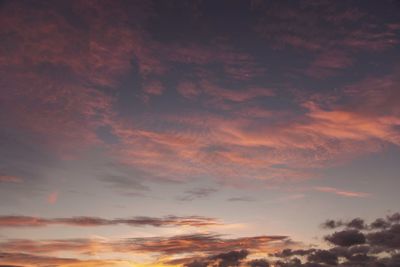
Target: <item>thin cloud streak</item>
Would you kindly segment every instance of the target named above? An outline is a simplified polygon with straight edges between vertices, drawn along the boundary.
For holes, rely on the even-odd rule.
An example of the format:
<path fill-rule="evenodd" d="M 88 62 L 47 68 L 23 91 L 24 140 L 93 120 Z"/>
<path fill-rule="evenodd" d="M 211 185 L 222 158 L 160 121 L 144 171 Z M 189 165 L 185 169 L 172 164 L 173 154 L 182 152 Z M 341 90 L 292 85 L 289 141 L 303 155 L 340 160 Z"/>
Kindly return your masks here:
<path fill-rule="evenodd" d="M 333 193 L 334 194 L 341 196 L 348 197 L 363 198 L 371 196 L 369 193 L 352 191 L 341 190 L 333 187 L 325 187 L 319 186 L 315 187 L 314 186 L 314 190 L 321 192 Z"/>
<path fill-rule="evenodd" d="M 216 219 L 212 218 L 197 216 L 180 217 L 176 216 L 170 216 L 159 218 L 141 216 L 129 218 L 107 219 L 96 217 L 89 217 L 85 216 L 65 218 L 45 218 L 25 216 L 0 216 L 0 227 L 45 227 L 53 225 L 88 227 L 105 226 L 125 224 L 125 225 L 138 227 L 141 226 L 166 227 L 178 227 L 182 226 L 199 227 L 205 227 L 223 225 L 223 223 Z"/>

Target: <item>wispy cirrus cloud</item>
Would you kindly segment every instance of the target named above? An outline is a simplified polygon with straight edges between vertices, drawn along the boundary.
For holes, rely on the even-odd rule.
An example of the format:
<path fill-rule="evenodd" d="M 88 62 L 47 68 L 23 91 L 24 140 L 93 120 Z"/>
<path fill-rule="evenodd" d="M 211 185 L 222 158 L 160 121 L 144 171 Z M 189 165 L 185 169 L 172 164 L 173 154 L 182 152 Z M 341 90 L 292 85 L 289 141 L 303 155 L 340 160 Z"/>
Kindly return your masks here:
<path fill-rule="evenodd" d="M 89 227 L 117 225 L 126 224 L 124 225 L 135 226 L 172 227 L 186 226 L 195 227 L 203 227 L 221 225 L 223 223 L 216 219 L 207 217 L 197 216 L 177 217 L 179 216 L 169 216 L 161 218 L 147 217 L 141 216 L 129 218 L 105 219 L 105 218 L 82 216 L 78 217 L 60 218 L 46 218 L 26 216 L 0 216 L 0 227 L 44 227 L 54 225 Z"/>
<path fill-rule="evenodd" d="M 197 187 L 199 188 L 195 188 L 188 190 L 186 190 L 183 195 L 183 196 L 178 197 L 179 200 L 184 201 L 191 201 L 195 199 L 198 199 L 207 197 L 217 192 L 218 190 L 218 189 L 210 187 Z"/>
<path fill-rule="evenodd" d="M 19 267 L 26 266 L 30 267 L 39 266 L 58 266 L 63 267 L 72 266 L 76 267 L 91 266 L 117 266 L 126 261 L 114 260 L 84 260 L 76 258 L 67 258 L 51 256 L 46 256 L 24 253 L 10 253 L 0 252 L 0 263 L 2 263 L 4 267 Z"/>
<path fill-rule="evenodd" d="M 318 187 L 314 187 L 314 190 L 321 192 L 325 192 L 335 194 L 340 196 L 349 197 L 362 198 L 369 197 L 370 195 L 369 193 L 363 192 L 350 191 L 338 189 L 339 188 L 320 186 L 316 186 Z"/>
<path fill-rule="evenodd" d="M 21 183 L 22 181 L 22 179 L 16 176 L 6 175 L 0 175 L 0 184 L 1 182 L 14 183 Z"/>

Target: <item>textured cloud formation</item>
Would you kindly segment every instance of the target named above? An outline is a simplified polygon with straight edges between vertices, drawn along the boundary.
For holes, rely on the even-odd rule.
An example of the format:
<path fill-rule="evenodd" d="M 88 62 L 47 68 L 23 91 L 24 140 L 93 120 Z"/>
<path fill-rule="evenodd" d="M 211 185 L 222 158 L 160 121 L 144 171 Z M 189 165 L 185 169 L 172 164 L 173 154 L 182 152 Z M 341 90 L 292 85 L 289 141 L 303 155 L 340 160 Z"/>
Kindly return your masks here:
<path fill-rule="evenodd" d="M 244 181 L 259 180 L 274 183 L 303 180 L 315 176 L 314 169 L 345 162 L 361 155 L 379 151 L 386 145 L 400 145 L 399 128 L 398 66 L 383 70 L 379 67 L 360 68 L 368 58 L 374 59 L 377 54 L 395 52 L 399 39 L 396 3 L 387 0 L 383 19 L 375 2 L 361 7 L 352 1 L 315 3 L 311 0 L 293 4 L 283 1 L 275 3 L 252 1 L 225 2 L 223 11 L 230 26 L 245 31 L 249 40 L 253 40 L 255 47 L 247 47 L 233 31 L 218 31 L 227 26 L 210 10 L 221 7 L 210 6 L 210 1 L 189 4 L 131 1 L 93 2 L 73 1 L 58 4 L 51 2 L 38 3 L 5 1 L 1 9 L 2 57 L 0 67 L 3 74 L 0 83 L 3 90 L 1 97 L 1 128 L 29 135 L 31 140 L 53 158 L 75 158 L 92 149 L 100 149 L 104 155 L 116 164 L 124 164 L 151 180 L 183 181 L 206 175 L 230 185 L 237 185 Z M 322 82 L 332 75 L 339 77 L 333 87 Z M 8 166 L 4 177 L 12 177 L 16 166 Z M 126 193 L 115 183 L 101 179 L 119 192 Z M 359 76 L 350 79 L 347 74 L 355 69 Z M 236 19 L 236 8 L 243 12 L 241 20 Z M 397 59 L 380 54 L 387 63 Z M 292 48 L 302 51 L 300 56 L 293 54 Z M 278 54 L 279 60 L 271 55 Z"/>
<path fill-rule="evenodd" d="M 156 227 L 175 226 L 184 226 L 199 227 L 220 225 L 223 224 L 216 219 L 198 216 L 179 217 L 177 216 L 168 216 L 163 218 L 145 217 L 139 217 L 111 219 L 107 219 L 95 217 L 90 217 L 84 216 L 80 217 L 60 218 L 50 218 L 52 219 L 26 216 L 0 216 L 0 227 L 43 227 L 53 225 L 79 226 L 86 227 L 102 226 L 123 224 L 131 226 L 152 226 Z"/>
<path fill-rule="evenodd" d="M 301 192 L 312 192 L 320 201 L 322 193 L 346 201 L 370 201 L 382 191 L 382 179 L 376 179 L 361 189 L 357 188 L 358 173 L 341 184 L 337 181 L 317 182 L 311 179 L 342 176 L 337 167 L 352 168 L 356 159 L 366 159 L 386 152 L 398 154 L 400 146 L 400 6 L 398 0 L 296 1 L 225 0 L 167 1 L 116 0 L 24 1 L 0 0 L 0 203 L 6 214 L 16 210 L 29 210 L 29 214 L 47 214 L 56 218 L 25 216 L 0 216 L 0 227 L 8 232 L 0 236 L 0 262 L 5 265 L 47 267 L 133 265 L 112 260 L 113 255 L 139 257 L 154 256 L 159 263 L 196 266 L 307 267 L 347 266 L 390 267 L 399 266 L 399 214 L 368 223 L 359 218 L 348 221 L 329 220 L 323 225 L 334 232 L 322 239 L 329 247 L 303 248 L 286 236 L 241 236 L 241 229 L 232 237 L 205 232 L 206 228 L 224 223 L 213 218 L 194 216 L 107 218 L 107 214 L 120 214 L 112 206 L 115 202 L 157 210 L 181 207 L 187 204 L 214 204 L 206 198 L 221 193 L 218 197 L 238 209 L 237 216 L 246 205 L 275 205 L 266 198 L 275 196 L 259 191 L 278 189 L 291 190 L 287 198 L 278 198 L 278 202 L 306 198 Z M 106 234 L 125 238 L 98 238 L 40 239 L 40 233 L 52 234 L 51 226 L 68 226 L 67 237 L 84 230 L 73 227 L 116 226 Z M 176 227 L 156 230 L 170 235 L 138 238 L 118 231 L 117 226 Z M 69 217 L 77 203 L 85 203 L 78 209 L 105 212 L 104 217 Z M 38 239 L 12 239 L 17 231 L 33 231 Z M 384 170 L 381 176 L 393 183 L 397 177 Z M 376 204 L 391 204 L 384 195 Z M 162 194 L 164 184 L 175 185 Z M 40 194 L 40 207 L 35 206 L 37 198 L 34 194 Z M 169 202 L 171 194 L 181 201 Z M 96 257 L 111 260 L 85 261 Z M 230 212 L 222 206 L 222 217 Z M 128 197 L 141 198 L 133 204 Z M 242 214 L 253 214 L 253 208 Z M 156 201 L 163 201 L 159 208 Z"/>

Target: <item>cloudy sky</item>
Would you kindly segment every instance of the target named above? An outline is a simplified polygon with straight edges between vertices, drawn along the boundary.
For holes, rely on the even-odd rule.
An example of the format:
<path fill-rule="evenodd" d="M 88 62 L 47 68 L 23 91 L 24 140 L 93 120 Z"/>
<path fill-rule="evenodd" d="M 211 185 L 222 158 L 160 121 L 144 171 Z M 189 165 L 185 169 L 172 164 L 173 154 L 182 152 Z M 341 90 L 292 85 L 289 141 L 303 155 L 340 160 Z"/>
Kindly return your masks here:
<path fill-rule="evenodd" d="M 359 217 L 370 220 L 398 211 L 400 198 L 400 2 L 395 0 L 301 1 L 226 0 L 158 1 L 102 0 L 0 1 L 0 262 L 12 266 L 181 266 L 198 257 L 208 257 L 209 261 L 224 259 L 229 251 L 241 249 L 235 257 L 244 258 L 260 254 L 277 253 L 283 249 L 303 249 L 308 245 L 326 246 L 325 230 L 319 224 L 330 218 L 346 220 Z"/>

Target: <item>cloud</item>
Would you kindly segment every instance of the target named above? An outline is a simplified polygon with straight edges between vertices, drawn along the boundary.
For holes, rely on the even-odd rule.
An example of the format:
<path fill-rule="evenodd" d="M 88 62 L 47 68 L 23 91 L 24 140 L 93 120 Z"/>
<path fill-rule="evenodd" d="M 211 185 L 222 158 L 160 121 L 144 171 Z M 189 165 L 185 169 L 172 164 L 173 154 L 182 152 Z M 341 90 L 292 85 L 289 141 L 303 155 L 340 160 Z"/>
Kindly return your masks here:
<path fill-rule="evenodd" d="M 0 263 L 8 265 L 0 265 L 0 266 L 5 267 L 22 267 L 21 264 L 26 267 L 46 267 L 50 266 L 69 267 L 73 267 L 106 266 L 118 266 L 119 263 L 123 263 L 123 261 L 113 260 L 84 260 L 72 258 L 63 258 L 59 257 L 43 256 L 31 254 L 23 253 L 8 253 L 0 252 Z"/>
<path fill-rule="evenodd" d="M 275 257 L 284 258 L 284 260 L 278 260 L 277 266 L 344 266 L 396 266 L 400 263 L 398 252 L 395 250 L 400 246 L 396 242 L 397 238 L 398 222 L 391 222 L 390 218 L 398 213 L 392 215 L 388 215 L 385 219 L 379 217 L 377 220 L 387 222 L 388 228 L 378 230 L 373 227 L 374 223 L 366 224 L 362 218 L 355 218 L 345 223 L 342 221 L 336 221 L 328 220 L 325 224 L 331 227 L 338 227 L 357 228 L 360 230 L 352 229 L 345 229 L 327 236 L 325 238 L 333 247 L 325 249 L 292 250 L 287 249 L 280 253 L 274 254 Z M 381 254 L 386 251 L 387 255 Z"/>
<path fill-rule="evenodd" d="M 21 252 L 39 255 L 66 252 L 89 255 L 99 255 L 103 253 L 127 253 L 135 255 L 148 255 L 160 259 L 164 259 L 165 262 L 171 261 L 171 258 L 182 258 L 181 263 L 186 263 L 190 260 L 200 256 L 209 258 L 214 261 L 223 262 L 239 260 L 246 256 L 248 252 L 234 253 L 230 253 L 230 251 L 240 249 L 253 252 L 262 251 L 275 251 L 287 242 L 287 237 L 283 236 L 261 236 L 234 238 L 222 238 L 222 236 L 214 234 L 192 234 L 167 237 L 156 237 L 130 238 L 109 240 L 103 239 L 83 239 L 38 240 L 20 239 L 12 239 L 0 243 L 3 253 L 19 253 Z M 215 258 L 215 253 L 220 254 Z"/>
<path fill-rule="evenodd" d="M 179 197 L 178 199 L 182 201 L 191 201 L 195 199 L 198 199 L 207 197 L 214 193 L 216 193 L 218 190 L 214 188 L 208 187 L 198 187 L 200 188 L 196 188 L 189 190 L 185 191 L 183 196 Z"/>
<path fill-rule="evenodd" d="M 0 263 L 11 264 L 29 264 L 41 266 L 47 264 L 76 264 L 80 263 L 84 266 L 96 265 L 95 261 L 87 260 L 87 265 L 81 260 L 62 258 L 56 258 L 40 255 L 65 251 L 90 255 L 112 252 L 125 253 L 148 253 L 156 256 L 157 264 L 196 267 L 221 266 L 219 267 L 236 266 L 264 267 L 271 266 L 287 267 L 336 266 L 340 267 L 359 266 L 375 266 L 396 267 L 400 258 L 396 251 L 400 248 L 399 237 L 399 217 L 396 213 L 380 219 L 387 223 L 387 227 L 377 229 L 370 227 L 373 223 L 368 224 L 359 218 L 355 218 L 342 225 L 349 228 L 324 236 L 328 246 L 323 245 L 308 247 L 297 242 L 296 247 L 304 247 L 294 249 L 289 247 L 294 244 L 287 236 L 260 236 L 233 238 L 224 238 L 220 235 L 212 234 L 196 234 L 165 237 L 153 237 L 114 239 L 75 239 L 53 240 L 10 240 L 0 243 L 3 251 L 0 255 Z M 366 226 L 358 230 L 361 220 Z M 119 261 L 103 260 L 111 264 Z M 265 258 L 256 258 L 263 254 Z"/>
<path fill-rule="evenodd" d="M 59 195 L 60 194 L 56 191 L 51 193 L 47 196 L 47 202 L 50 204 L 54 204 L 58 201 Z"/>
<path fill-rule="evenodd" d="M 349 197 L 355 197 L 362 198 L 370 196 L 370 194 L 364 192 L 360 192 L 341 190 L 336 188 L 330 187 L 314 187 L 314 190 L 321 192 L 326 192 L 335 194 L 340 196 Z"/>
<path fill-rule="evenodd" d="M 248 197 L 245 196 L 241 197 L 232 197 L 227 199 L 228 201 L 233 202 L 251 202 L 255 201 L 255 199 L 251 197 Z"/>
<path fill-rule="evenodd" d="M 373 75 L 352 84 L 340 81 L 334 93 L 324 92 L 324 101 L 315 97 L 315 89 L 303 88 L 304 99 L 299 101 L 293 91 L 291 83 L 298 82 L 286 68 L 299 60 L 312 70 L 334 72 L 357 64 L 356 51 L 372 52 L 391 49 L 398 43 L 397 24 L 390 21 L 389 13 L 382 24 L 372 17 L 379 15 L 367 6 L 362 8 L 349 3 L 323 3 L 319 5 L 308 1 L 303 4 L 289 5 L 285 3 L 264 4 L 244 3 L 242 11 L 255 19 L 249 24 L 234 20 L 229 22 L 248 30 L 250 42 L 261 43 L 262 50 L 242 48 L 242 39 L 227 33 L 226 38 L 221 38 L 213 22 L 215 18 L 202 3 L 181 7 L 201 17 L 177 17 L 185 25 L 193 25 L 205 39 L 200 41 L 191 35 L 178 36 L 167 41 L 160 37 L 165 31 L 157 31 L 152 27 L 167 27 L 171 22 L 164 10 L 175 9 L 177 4 L 172 4 L 162 11 L 150 3 L 127 3 L 114 0 L 112 4 L 75 2 L 67 3 L 61 9 L 53 3 L 47 3 L 40 7 L 30 3 L 6 1 L 2 8 L 2 48 L 7 52 L 0 62 L 0 68 L 5 71 L 0 86 L 7 89 L 1 95 L 1 114 L 13 114 L 9 117 L 1 117 L 1 127 L 36 138 L 27 139 L 55 158 L 68 159 L 80 157 L 94 148 L 115 163 L 127 165 L 135 171 L 143 173 L 143 180 L 162 181 L 184 181 L 205 175 L 210 176 L 225 185 L 251 184 L 255 180 L 270 184 L 291 181 L 302 181 L 316 176 L 315 168 L 346 162 L 358 156 L 382 150 L 384 144 L 400 145 L 398 130 L 398 73 Z M 122 194 L 140 195 L 144 185 L 132 178 L 114 178 L 100 179 Z M 282 45 L 307 50 L 299 58 L 285 50 L 275 50 Z M 107 142 L 98 132 L 106 128 L 116 142 Z M 289 58 L 265 60 L 265 55 L 272 52 Z M 364 19 L 370 23 L 361 23 L 353 18 Z M 291 166 L 277 170 L 276 165 Z M 133 190 L 124 190 L 123 185 L 127 185 Z M 253 13 L 256 5 L 259 13 Z"/>
<path fill-rule="evenodd" d="M 294 249 L 287 248 L 275 253 L 270 253 L 267 258 L 256 259 L 254 255 L 249 255 L 248 259 L 243 258 L 241 263 L 234 262 L 231 266 L 254 266 L 301 267 L 331 267 L 336 266 L 340 267 L 361 266 L 381 266 L 394 267 L 399 265 L 400 261 L 400 256 L 397 251 L 400 246 L 398 241 L 399 229 L 398 213 L 388 215 L 385 219 L 379 218 L 389 224 L 389 227 L 384 229 L 377 229 L 366 227 L 363 219 L 357 218 L 348 221 L 348 223 L 342 223 L 337 227 L 363 228 L 359 230 L 353 229 L 346 229 L 326 236 L 325 238 L 329 243 L 330 247 L 319 248 L 315 245 L 311 248 L 299 249 Z M 198 258 L 185 264 L 185 266 L 199 266 L 203 267 L 214 266 L 216 264 L 209 260 L 213 258 L 209 256 L 201 259 Z M 236 255 L 239 251 L 231 251 L 232 255 Z M 396 218 L 396 221 L 391 221 L 392 216 Z M 329 225 L 332 225 L 331 221 L 327 221 Z"/>
<path fill-rule="evenodd" d="M 266 39 L 267 43 L 281 49 L 289 46 L 300 50 L 317 51 L 329 51 L 336 48 L 346 49 L 354 52 L 365 51 L 378 51 L 393 48 L 399 41 L 396 31 L 391 26 L 390 19 L 385 24 L 375 18 L 380 15 L 372 8 L 359 8 L 348 2 L 325 2 L 317 3 L 310 1 L 306 1 L 303 3 L 298 3 L 294 5 L 287 2 L 282 2 L 271 4 L 260 3 L 256 9 L 264 13 L 264 17 L 260 18 L 254 28 L 262 37 Z M 392 9 L 387 18 L 394 18 L 397 8 L 394 3 L 388 3 Z M 357 24 L 356 20 L 368 23 L 370 27 Z M 368 16 L 375 13 L 376 15 Z"/>
<path fill-rule="evenodd" d="M 336 232 L 329 236 L 325 237 L 325 239 L 335 245 L 348 247 L 349 246 L 364 244 L 366 241 L 366 239 L 363 233 L 362 233 L 357 230 L 342 230 L 344 231 Z"/>
<path fill-rule="evenodd" d="M 249 253 L 248 257 L 239 258 L 231 257 L 237 260 L 233 261 L 230 266 L 257 266 L 262 267 L 266 266 L 289 267 L 332 267 L 375 266 L 396 267 L 400 262 L 400 256 L 397 251 L 400 246 L 398 241 L 399 227 L 398 213 L 394 213 L 384 218 L 377 218 L 385 221 L 389 226 L 384 229 L 375 229 L 367 226 L 374 224 L 366 224 L 364 220 L 360 218 L 355 218 L 345 223 L 336 223 L 337 227 L 347 227 L 352 229 L 346 229 L 326 236 L 325 239 L 328 243 L 328 248 L 323 244 L 315 245 L 298 249 L 285 248 L 275 253 L 269 253 L 268 258 L 255 258 L 261 253 L 253 254 Z M 214 256 L 208 256 L 203 258 L 189 259 L 184 266 L 201 267 L 217 266 L 212 260 Z M 240 252 L 238 249 L 224 255 L 228 255 L 237 256 Z M 331 220 L 327 220 L 328 224 L 332 225 Z M 390 220 L 394 217 L 395 221 Z M 359 230 L 354 229 L 359 227 Z M 241 261 L 239 264 L 238 259 Z"/>
<path fill-rule="evenodd" d="M 317 250 L 315 251 L 307 257 L 307 260 L 313 262 L 329 265 L 333 265 L 333 266 L 338 264 L 338 256 L 333 253 L 329 251 L 321 250 Z"/>
<path fill-rule="evenodd" d="M 256 259 L 249 261 L 248 264 L 250 267 L 268 267 L 270 266 L 269 262 L 265 259 Z"/>
<path fill-rule="evenodd" d="M 150 188 L 142 183 L 139 178 L 141 174 L 138 174 L 134 176 L 136 177 L 130 177 L 122 175 L 109 175 L 99 179 L 102 181 L 108 186 L 119 192 L 124 195 L 131 196 L 142 196 L 144 192 L 146 192 L 150 191 Z"/>
<path fill-rule="evenodd" d="M 210 266 L 210 265 L 219 267 L 238 266 L 239 266 L 242 260 L 246 258 L 249 253 L 249 252 L 245 250 L 242 250 L 238 251 L 231 251 L 226 253 L 222 253 L 208 258 L 201 261 L 195 261 L 184 265 L 187 267 L 195 267 Z"/>
<path fill-rule="evenodd" d="M 163 227 L 180 226 L 203 227 L 223 224 L 216 219 L 212 218 L 197 216 L 180 217 L 176 216 L 168 216 L 161 218 L 148 217 L 140 216 L 129 218 L 106 219 L 97 217 L 90 217 L 84 216 L 80 217 L 58 218 L 45 218 L 25 216 L 0 216 L 0 227 L 44 227 L 54 225 L 89 227 L 113 225 L 125 224 L 131 226 L 144 226 Z"/>
<path fill-rule="evenodd" d="M 0 175 L 0 183 L 4 182 L 11 183 L 18 183 L 22 182 L 22 179 L 18 177 L 14 176 L 6 175 Z"/>
<path fill-rule="evenodd" d="M 341 51 L 336 51 L 325 51 L 318 55 L 305 72 L 309 75 L 316 78 L 325 78 L 337 74 L 337 72 L 342 71 L 350 67 L 353 63 L 353 59 L 347 54 Z"/>

